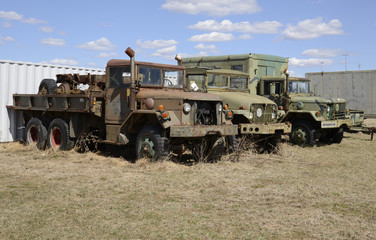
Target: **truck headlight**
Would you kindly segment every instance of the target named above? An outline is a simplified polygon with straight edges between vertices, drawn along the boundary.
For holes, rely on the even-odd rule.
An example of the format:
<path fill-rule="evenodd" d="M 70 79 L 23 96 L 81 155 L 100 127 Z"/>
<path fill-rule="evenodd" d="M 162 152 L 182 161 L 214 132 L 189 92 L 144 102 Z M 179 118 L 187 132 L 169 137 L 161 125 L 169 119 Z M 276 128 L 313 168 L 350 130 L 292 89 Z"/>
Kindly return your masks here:
<path fill-rule="evenodd" d="M 218 111 L 221 112 L 222 112 L 223 109 L 222 104 L 219 104 Z"/>
<path fill-rule="evenodd" d="M 183 107 L 183 111 L 186 113 L 189 113 L 191 110 L 191 105 L 188 103 L 184 103 Z"/>
<path fill-rule="evenodd" d="M 253 115 L 252 111 L 249 115 L 249 118 L 252 119 L 253 119 Z"/>
<path fill-rule="evenodd" d="M 276 115 L 275 112 L 272 112 L 271 117 L 272 115 L 272 119 L 274 119 Z"/>

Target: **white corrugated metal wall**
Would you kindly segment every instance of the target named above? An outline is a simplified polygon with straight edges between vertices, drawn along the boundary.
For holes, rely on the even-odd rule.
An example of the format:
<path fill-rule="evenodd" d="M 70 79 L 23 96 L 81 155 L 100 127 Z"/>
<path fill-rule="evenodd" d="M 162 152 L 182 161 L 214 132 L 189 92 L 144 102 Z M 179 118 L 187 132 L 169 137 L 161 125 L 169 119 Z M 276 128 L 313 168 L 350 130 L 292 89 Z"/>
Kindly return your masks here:
<path fill-rule="evenodd" d="M 79 67 L 61 66 L 24 62 L 19 62 L 3 60 L 0 60 L 0 142 L 8 142 L 16 140 L 23 137 L 23 132 L 21 120 L 21 116 L 13 111 L 6 108 L 7 105 L 13 105 L 12 95 L 15 93 L 22 94 L 33 94 L 37 93 L 41 81 L 46 78 L 56 79 L 56 74 L 76 73 L 81 74 L 104 74 L 105 70 Z"/>
<path fill-rule="evenodd" d="M 356 110 L 363 110 L 368 117 L 376 117 L 376 70 L 363 70 L 361 71 L 352 71 L 330 72 L 326 72 L 306 73 L 305 77 L 311 79 L 311 84 L 313 88 L 317 84 L 317 91 L 318 95 L 326 97 L 340 97 L 346 99 L 349 108 Z"/>

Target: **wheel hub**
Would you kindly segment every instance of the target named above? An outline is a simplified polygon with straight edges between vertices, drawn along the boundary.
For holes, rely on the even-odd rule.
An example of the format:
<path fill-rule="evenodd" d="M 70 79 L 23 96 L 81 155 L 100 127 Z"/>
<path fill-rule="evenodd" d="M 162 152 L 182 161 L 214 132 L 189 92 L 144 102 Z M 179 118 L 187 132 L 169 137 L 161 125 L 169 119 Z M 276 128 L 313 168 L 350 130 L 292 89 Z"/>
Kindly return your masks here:
<path fill-rule="evenodd" d="M 149 138 L 145 138 L 143 141 L 143 142 L 141 146 L 141 151 L 143 156 L 146 157 L 154 157 L 155 155 L 154 145 L 153 140 L 152 142 Z"/>
<path fill-rule="evenodd" d="M 302 144 L 306 143 L 307 139 L 307 137 L 306 132 L 302 129 L 297 129 L 294 133 L 293 137 L 297 144 Z"/>

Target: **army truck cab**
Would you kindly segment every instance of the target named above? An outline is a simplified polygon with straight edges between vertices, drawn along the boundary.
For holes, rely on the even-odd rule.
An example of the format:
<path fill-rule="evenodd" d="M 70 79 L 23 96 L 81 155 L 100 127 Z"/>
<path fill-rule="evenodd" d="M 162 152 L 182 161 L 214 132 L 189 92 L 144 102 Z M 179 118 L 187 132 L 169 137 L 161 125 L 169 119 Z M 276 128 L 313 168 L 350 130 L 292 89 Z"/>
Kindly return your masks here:
<path fill-rule="evenodd" d="M 272 101 L 264 97 L 250 94 L 249 85 L 250 80 L 249 75 L 243 72 L 233 70 L 223 69 L 195 68 L 187 68 L 187 78 L 189 90 L 193 92 L 206 92 L 211 93 L 223 98 L 225 108 L 233 112 L 233 116 L 232 123 L 239 125 L 238 136 L 245 136 L 252 137 L 257 145 L 262 145 L 268 149 L 274 149 L 280 141 L 282 134 L 286 134 L 291 132 L 291 127 L 290 123 L 277 123 L 277 105 Z"/>
<path fill-rule="evenodd" d="M 211 94 L 187 91 L 186 87 L 185 68 L 180 66 L 134 61 L 134 50 L 128 48 L 126 52 L 131 60 L 110 60 L 106 66 L 106 76 L 57 75 L 59 86 L 51 79 L 43 80 L 41 84 L 39 94 L 15 94 L 13 109 L 22 111 L 24 115 L 26 143 L 32 143 L 36 141 L 38 148 L 55 147 L 65 150 L 71 149 L 77 142 L 85 140 L 85 136 L 94 135 L 97 142 L 122 146 L 128 145 L 135 151 L 137 158 L 145 157 L 155 159 L 166 157 L 171 151 L 181 155 L 186 148 L 206 159 L 218 159 L 222 153 L 223 143 L 223 136 L 230 136 L 237 133 L 237 126 L 232 125 L 231 118 L 223 107 L 221 97 Z M 76 87 L 80 84 L 87 84 L 88 88 L 82 91 Z"/>
<path fill-rule="evenodd" d="M 298 78 L 290 77 L 286 71 L 286 77 L 281 77 L 265 76 L 261 78 L 258 90 L 260 95 L 271 99 L 277 103 L 279 107 L 285 111 L 285 114 L 281 117 L 280 122 L 291 122 L 293 126 L 291 137 L 292 142 L 298 145 L 303 146 L 312 145 L 316 144 L 317 139 L 338 143 L 342 141 L 344 128 L 347 128 L 353 125 L 353 120 L 351 119 L 350 112 L 346 107 L 346 100 L 341 98 L 325 98 L 316 96 L 312 93 L 310 80 L 305 78 Z"/>

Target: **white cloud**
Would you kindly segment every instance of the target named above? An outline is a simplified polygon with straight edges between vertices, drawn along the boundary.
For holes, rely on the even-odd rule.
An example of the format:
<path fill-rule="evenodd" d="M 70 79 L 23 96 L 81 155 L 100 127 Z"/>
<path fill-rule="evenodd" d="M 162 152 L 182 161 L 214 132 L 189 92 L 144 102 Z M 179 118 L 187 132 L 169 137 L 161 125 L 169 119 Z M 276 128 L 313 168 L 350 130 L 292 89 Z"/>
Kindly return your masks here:
<path fill-rule="evenodd" d="M 30 19 L 25 19 L 21 20 L 22 22 L 32 24 L 46 24 L 47 22 L 48 21 L 41 20 L 34 18 L 28 18 Z"/>
<path fill-rule="evenodd" d="M 2 18 L 8 20 L 15 20 L 19 21 L 23 19 L 23 15 L 17 13 L 13 11 L 6 12 L 4 11 L 0 11 L 0 18 Z"/>
<path fill-rule="evenodd" d="M 54 28 L 53 27 L 45 26 L 46 27 L 41 27 L 40 30 L 47 33 L 50 33 L 54 31 Z"/>
<path fill-rule="evenodd" d="M 172 47 L 168 47 L 156 50 L 157 51 L 153 53 L 152 56 L 157 57 L 161 57 L 169 59 L 174 59 L 174 56 L 176 52 L 176 46 L 170 46 Z"/>
<path fill-rule="evenodd" d="M 47 23 L 46 21 L 37 19 L 35 18 L 24 19 L 22 15 L 16 12 L 12 11 L 7 12 L 5 11 L 0 11 L 0 18 L 2 18 L 8 20 L 14 20 L 26 23 L 33 24 Z"/>
<path fill-rule="evenodd" d="M 116 46 L 111 43 L 107 38 L 101 37 L 103 38 L 101 38 L 97 40 L 88 42 L 77 46 L 78 48 L 87 49 L 85 50 L 103 51 L 109 51 L 115 49 Z"/>
<path fill-rule="evenodd" d="M 52 38 L 51 37 L 47 39 L 42 39 L 41 42 L 41 44 L 45 45 L 56 46 L 60 46 L 65 47 L 66 44 L 64 39 L 60 39 Z"/>
<path fill-rule="evenodd" d="M 5 43 L 10 41 L 14 41 L 14 39 L 12 37 L 8 36 L 4 37 L 0 35 L 0 45 L 4 45 Z"/>
<path fill-rule="evenodd" d="M 299 40 L 304 40 L 317 38 L 324 35 L 339 35 L 344 33 L 342 29 L 342 23 L 337 19 L 330 20 L 328 23 L 323 22 L 322 16 L 314 19 L 309 19 L 298 22 L 297 26 L 288 25 L 282 33 L 284 39 Z"/>
<path fill-rule="evenodd" d="M 304 59 L 290 58 L 289 61 L 289 66 L 294 67 L 310 67 L 319 66 L 322 64 L 328 65 L 332 65 L 333 64 L 333 60 L 329 59 L 312 58 L 308 59 Z"/>
<path fill-rule="evenodd" d="M 241 35 L 237 38 L 241 40 L 246 40 L 254 38 L 250 35 L 248 34 L 244 34 L 242 35 Z"/>
<path fill-rule="evenodd" d="M 233 23 L 229 20 L 223 20 L 222 22 L 218 22 L 214 20 L 207 20 L 205 21 L 200 21 L 194 25 L 189 26 L 189 28 L 197 30 L 215 32 L 240 32 L 244 33 L 263 34 L 273 34 L 278 33 L 280 27 L 284 26 L 282 23 L 275 21 L 255 22 L 251 24 L 250 22 L 243 22 Z"/>
<path fill-rule="evenodd" d="M 9 22 L 3 22 L 2 26 L 6 28 L 9 28 L 13 25 Z"/>
<path fill-rule="evenodd" d="M 216 47 L 216 46 L 212 44 L 213 45 L 206 45 L 202 43 L 198 44 L 193 48 L 200 50 L 202 50 L 202 53 L 208 54 L 205 52 L 203 51 L 207 51 L 214 54 L 219 54 L 220 52 Z"/>
<path fill-rule="evenodd" d="M 302 55 L 309 56 L 309 57 L 324 58 L 331 58 L 336 57 L 342 53 L 344 51 L 340 49 L 309 49 L 304 51 L 303 51 Z"/>
<path fill-rule="evenodd" d="M 78 61 L 71 59 L 53 59 L 55 60 L 51 60 L 50 63 L 59 65 L 63 65 L 76 66 L 78 63 Z"/>
<path fill-rule="evenodd" d="M 118 55 L 114 52 L 110 52 L 108 53 L 101 53 L 95 57 L 99 58 L 110 58 Z"/>
<path fill-rule="evenodd" d="M 181 12 L 194 15 L 201 13 L 208 14 L 212 16 L 222 16 L 238 14 L 252 14 L 261 11 L 261 7 L 259 7 L 256 0 L 204 0 L 206 1 L 198 0 L 167 0 L 162 6 L 163 9 L 165 9 L 177 12 Z"/>
<path fill-rule="evenodd" d="M 208 33 L 197 35 L 192 36 L 189 40 L 189 41 L 196 42 L 219 42 L 230 41 L 234 39 L 234 37 L 231 33 L 225 34 L 227 33 L 211 32 L 213 33 Z"/>
<path fill-rule="evenodd" d="M 141 48 L 148 49 L 164 48 L 178 44 L 179 43 L 175 40 L 163 40 L 159 39 L 161 40 L 153 40 L 155 41 L 148 40 L 144 41 L 140 40 L 137 40 L 136 44 L 140 46 Z"/>

